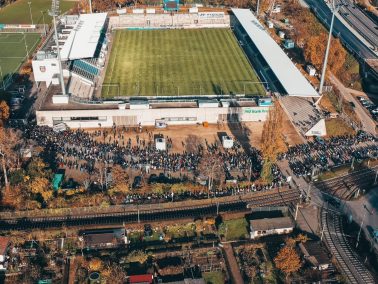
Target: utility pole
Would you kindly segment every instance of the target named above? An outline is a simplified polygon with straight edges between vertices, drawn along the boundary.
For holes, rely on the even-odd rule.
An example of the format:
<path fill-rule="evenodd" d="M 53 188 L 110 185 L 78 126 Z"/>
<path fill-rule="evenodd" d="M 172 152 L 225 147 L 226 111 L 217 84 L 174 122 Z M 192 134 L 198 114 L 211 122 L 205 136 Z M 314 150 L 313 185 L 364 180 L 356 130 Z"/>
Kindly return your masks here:
<path fill-rule="evenodd" d="M 34 25 L 34 21 L 33 20 L 31 6 L 32 2 L 30 1 L 28 2 L 27 2 L 29 6 L 29 10 L 30 14 L 31 24 Z"/>
<path fill-rule="evenodd" d="M 307 204 L 310 200 L 311 187 L 311 183 L 310 181 L 308 188 L 308 190 L 306 196 L 306 202 Z"/>
<path fill-rule="evenodd" d="M 362 230 L 362 227 L 364 223 L 364 218 L 365 220 L 367 209 L 366 211 L 365 209 L 364 214 L 360 225 L 360 227 L 357 238 L 356 247 L 357 248 L 359 244 L 360 235 Z M 366 205 L 364 205 L 365 208 L 366 209 Z"/>
<path fill-rule="evenodd" d="M 257 19 L 259 15 L 259 14 L 260 0 L 257 0 L 256 14 Z"/>
<path fill-rule="evenodd" d="M 322 74 L 319 89 L 319 94 L 322 94 L 323 90 L 324 83 L 326 72 L 327 65 L 329 53 L 330 46 L 332 37 L 332 33 L 333 29 L 335 15 L 338 11 L 339 10 L 339 6 L 336 6 L 334 0 L 333 0 L 332 5 L 332 15 L 330 28 L 327 45 L 326 50 L 325 57 L 322 70 Z"/>
<path fill-rule="evenodd" d="M 89 6 L 91 15 L 93 13 L 92 8 L 92 0 L 89 0 Z"/>
<path fill-rule="evenodd" d="M 57 55 L 60 79 L 61 87 L 62 91 L 62 95 L 66 95 L 66 90 L 65 90 L 63 74 L 61 59 L 59 43 L 58 34 L 57 30 L 56 17 L 59 16 L 59 0 L 52 0 L 52 4 L 51 9 L 49 12 L 49 15 L 53 17 L 54 33 L 55 40 L 57 48 Z"/>
<path fill-rule="evenodd" d="M 324 235 L 325 225 L 326 224 L 323 224 L 321 233 L 321 237 L 320 240 L 322 241 Z"/>

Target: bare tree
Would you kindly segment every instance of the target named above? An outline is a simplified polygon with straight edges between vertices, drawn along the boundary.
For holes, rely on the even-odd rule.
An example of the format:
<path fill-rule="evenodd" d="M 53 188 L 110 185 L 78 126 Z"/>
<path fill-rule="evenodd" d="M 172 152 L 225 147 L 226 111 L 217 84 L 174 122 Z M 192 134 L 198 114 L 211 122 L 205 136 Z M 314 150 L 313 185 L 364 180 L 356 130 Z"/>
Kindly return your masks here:
<path fill-rule="evenodd" d="M 20 136 L 20 133 L 14 130 L 1 127 L 0 130 L 0 147 L 1 165 L 4 177 L 5 188 L 9 188 L 8 173 L 8 169 L 14 166 L 20 158 L 20 149 L 21 141 L 23 141 Z"/>
<path fill-rule="evenodd" d="M 207 153 L 207 154 L 203 156 L 199 165 L 199 173 L 207 177 L 208 181 L 208 197 L 209 197 L 211 189 L 213 189 L 214 183 L 215 181 L 219 181 L 219 183 L 224 176 L 224 164 L 222 160 L 219 156 L 212 154 Z"/>

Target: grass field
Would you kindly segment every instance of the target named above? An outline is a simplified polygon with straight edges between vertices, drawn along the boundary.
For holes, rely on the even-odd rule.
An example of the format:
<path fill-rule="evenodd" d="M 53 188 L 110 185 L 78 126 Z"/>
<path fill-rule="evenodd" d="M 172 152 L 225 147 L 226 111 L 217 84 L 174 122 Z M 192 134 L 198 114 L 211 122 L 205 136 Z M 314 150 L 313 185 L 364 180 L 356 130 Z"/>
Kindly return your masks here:
<path fill-rule="evenodd" d="M 51 0 L 19 0 L 7 6 L 0 10 L 0 24 L 31 24 L 31 20 L 28 2 L 31 2 L 31 6 L 33 22 L 35 24 L 42 24 L 43 22 L 42 15 L 41 11 L 46 11 L 50 9 L 51 5 Z M 77 4 L 77 1 L 60 1 L 60 7 L 61 13 L 65 12 L 73 7 Z M 45 21 L 48 25 L 51 21 L 51 17 L 45 12 Z"/>
<path fill-rule="evenodd" d="M 150 96 L 197 95 L 217 95 L 235 93 L 244 94 L 264 95 L 265 91 L 258 78 L 239 46 L 231 30 L 227 29 L 197 29 L 195 30 L 151 30 L 137 31 L 127 30 L 115 31 L 113 42 L 112 51 L 106 73 L 102 93 L 103 97 L 126 96 Z"/>
<path fill-rule="evenodd" d="M 30 34 L 32 33 L 25 34 L 25 39 L 22 33 L 1 33 L 0 37 L 0 87 L 2 87 L 2 82 L 7 76 L 7 75 L 18 71 L 18 69 L 25 60 L 27 52 L 26 51 L 25 41 L 26 40 L 27 49 L 31 54 L 37 46 L 40 39 L 40 34 Z"/>

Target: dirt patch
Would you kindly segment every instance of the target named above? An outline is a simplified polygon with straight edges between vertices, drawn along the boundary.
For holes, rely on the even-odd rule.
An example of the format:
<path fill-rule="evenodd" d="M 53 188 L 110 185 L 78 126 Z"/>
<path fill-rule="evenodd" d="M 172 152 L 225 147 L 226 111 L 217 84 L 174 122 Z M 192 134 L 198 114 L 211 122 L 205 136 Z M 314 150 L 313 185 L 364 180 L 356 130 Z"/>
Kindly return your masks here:
<path fill-rule="evenodd" d="M 282 133 L 284 137 L 285 141 L 288 146 L 291 146 L 303 143 L 303 140 L 294 127 L 290 120 L 287 116 L 285 112 L 283 115 L 282 129 Z"/>
<path fill-rule="evenodd" d="M 260 148 L 261 144 L 261 138 L 263 126 L 263 122 L 249 122 L 243 123 L 243 127 L 236 127 L 236 125 L 230 126 L 226 124 L 224 125 L 208 125 L 206 128 L 202 125 L 195 125 L 169 126 L 165 129 L 158 129 L 151 127 L 144 127 L 140 133 L 139 130 L 129 129 L 126 131 L 121 130 L 121 135 L 114 135 L 112 130 L 108 129 L 105 138 L 103 136 L 97 137 L 98 141 L 104 142 L 104 141 L 112 143 L 116 141 L 121 144 L 131 139 L 131 143 L 133 146 L 137 145 L 137 139 L 141 140 L 150 141 L 156 135 L 162 135 L 165 137 L 169 137 L 172 141 L 172 145 L 171 152 L 181 152 L 185 150 L 185 140 L 190 135 L 196 135 L 204 144 L 206 140 L 210 144 L 216 142 L 221 143 L 219 134 L 223 132 L 232 137 L 236 140 L 236 138 L 234 137 L 245 136 L 244 133 L 248 132 L 248 143 L 255 148 Z M 87 131 L 91 133 L 100 130 L 99 129 Z"/>
<path fill-rule="evenodd" d="M 354 135 L 355 133 L 354 129 L 350 126 L 343 120 L 340 118 L 336 118 L 334 119 L 330 119 L 326 120 L 326 124 L 327 134 L 328 137 L 338 136 L 345 135 Z"/>

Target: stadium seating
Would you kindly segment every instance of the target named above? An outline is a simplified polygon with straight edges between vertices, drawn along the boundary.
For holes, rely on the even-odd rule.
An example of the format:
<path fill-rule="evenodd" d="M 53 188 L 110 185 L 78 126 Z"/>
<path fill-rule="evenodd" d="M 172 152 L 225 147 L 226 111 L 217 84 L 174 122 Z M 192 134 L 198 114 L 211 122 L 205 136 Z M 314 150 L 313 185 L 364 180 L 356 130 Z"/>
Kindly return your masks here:
<path fill-rule="evenodd" d="M 80 77 L 76 76 L 71 76 L 68 88 L 69 93 L 73 96 L 78 98 L 85 99 L 90 99 L 92 96 L 94 89 L 90 84 L 82 80 Z"/>
<path fill-rule="evenodd" d="M 93 60 L 73 60 L 72 63 L 71 68 L 71 72 L 72 72 L 92 82 L 94 81 L 95 77 L 99 75 L 100 71 L 97 66 L 93 63 Z"/>
<path fill-rule="evenodd" d="M 127 14 L 116 17 L 112 17 L 110 21 L 110 26 L 114 27 L 131 28 L 153 28 L 176 27 L 193 27 L 197 26 L 206 27 L 215 27 L 219 26 L 226 27 L 230 25 L 230 20 L 228 16 L 219 19 L 201 18 L 196 14 L 131 14 Z"/>
<path fill-rule="evenodd" d="M 281 97 L 281 103 L 282 103 L 294 124 L 300 131 L 303 135 L 315 125 L 322 117 L 321 113 L 319 111 L 309 99 L 292 96 L 285 96 Z"/>

